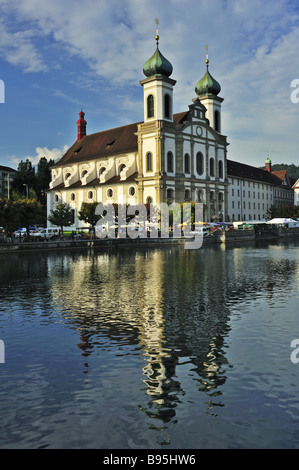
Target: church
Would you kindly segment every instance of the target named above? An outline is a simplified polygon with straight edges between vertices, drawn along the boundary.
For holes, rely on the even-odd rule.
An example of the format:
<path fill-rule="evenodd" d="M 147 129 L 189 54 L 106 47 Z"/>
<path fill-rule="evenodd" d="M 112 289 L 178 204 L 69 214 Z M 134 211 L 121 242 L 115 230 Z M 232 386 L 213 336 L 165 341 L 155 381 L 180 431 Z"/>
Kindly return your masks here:
<path fill-rule="evenodd" d="M 173 93 L 176 82 L 172 77 L 173 65 L 160 53 L 158 31 L 155 32 L 156 50 L 143 66 L 144 79 L 140 81 L 143 91 L 143 100 L 144 114 L 143 121 L 112 129 L 102 131 L 88 135 L 85 114 L 81 108 L 77 125 L 77 139 L 64 155 L 51 169 L 52 177 L 48 194 L 48 216 L 59 201 L 69 204 L 73 209 L 74 219 L 72 229 L 85 225 L 77 218 L 83 202 L 96 202 L 134 205 L 140 203 L 158 205 L 163 202 L 203 202 L 204 221 L 228 221 L 227 202 L 227 137 L 221 134 L 221 105 L 224 99 L 219 96 L 221 89 L 220 84 L 210 75 L 208 53 L 205 60 L 206 73 L 195 85 L 195 97 L 182 113 L 173 114 Z"/>

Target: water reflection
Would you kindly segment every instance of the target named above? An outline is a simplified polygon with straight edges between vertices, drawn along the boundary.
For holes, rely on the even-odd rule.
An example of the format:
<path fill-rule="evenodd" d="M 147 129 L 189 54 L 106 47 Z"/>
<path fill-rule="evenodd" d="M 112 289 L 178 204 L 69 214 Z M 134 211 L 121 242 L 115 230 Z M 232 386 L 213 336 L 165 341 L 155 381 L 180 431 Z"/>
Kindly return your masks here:
<path fill-rule="evenodd" d="M 196 252 L 187 252 L 182 249 L 144 250 L 100 254 L 92 252 L 88 258 L 82 255 L 51 257 L 47 259 L 48 275 L 51 280 L 52 309 L 62 309 L 64 319 L 71 328 L 76 328 L 80 336 L 78 344 L 85 359 L 84 366 L 88 367 L 88 357 L 94 349 L 112 344 L 120 348 L 129 345 L 142 354 L 144 363 L 143 370 L 144 391 L 149 398 L 139 405 L 140 410 L 165 423 L 175 418 L 177 408 L 190 385 L 189 377 L 196 381 L 198 390 L 210 396 L 210 406 L 221 406 L 221 387 L 225 382 L 228 365 L 225 352 L 225 341 L 230 329 L 229 322 L 232 307 L 257 297 L 266 290 L 270 300 L 277 290 L 285 294 L 292 271 L 295 267 L 295 260 L 277 258 L 270 252 L 268 259 L 261 259 L 258 252 L 244 248 L 234 249 L 228 257 L 227 252 L 213 247 Z M 181 377 L 181 370 L 187 371 L 187 377 Z"/>
<path fill-rule="evenodd" d="M 82 359 L 81 370 L 88 378 L 90 365 L 100 364 L 102 368 L 97 369 L 99 376 L 103 369 L 118 373 L 128 357 L 140 370 L 139 381 L 135 386 L 139 393 L 135 392 L 135 407 L 148 418 L 147 426 L 157 432 L 159 444 L 166 445 L 171 441 L 166 429 L 169 423 L 176 424 L 184 407 L 195 405 L 199 415 L 213 413 L 216 417 L 220 407 L 224 407 L 223 390 L 231 364 L 227 356 L 228 341 L 231 331 L 231 318 L 246 313 L 246 306 L 263 296 L 267 298 L 270 306 L 286 300 L 293 285 L 294 278 L 299 279 L 298 261 L 291 250 L 279 245 L 271 247 L 266 250 L 255 246 L 243 247 L 206 247 L 197 251 L 187 251 L 182 248 L 146 249 L 64 254 L 14 255 L 2 258 L 0 294 L 6 312 L 10 302 L 16 312 L 18 308 L 22 324 L 28 323 L 39 312 L 41 322 L 62 324 L 77 335 L 76 344 Z M 121 401 L 123 384 L 119 383 L 119 397 Z"/>

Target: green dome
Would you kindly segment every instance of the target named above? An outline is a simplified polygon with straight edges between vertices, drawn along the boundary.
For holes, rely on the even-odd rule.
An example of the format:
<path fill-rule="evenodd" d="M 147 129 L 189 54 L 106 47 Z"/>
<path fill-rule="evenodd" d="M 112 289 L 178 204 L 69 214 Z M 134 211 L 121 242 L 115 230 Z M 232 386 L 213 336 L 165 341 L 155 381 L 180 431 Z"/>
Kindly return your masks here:
<path fill-rule="evenodd" d="M 219 83 L 212 77 L 208 70 L 208 65 L 207 67 L 207 71 L 203 78 L 197 83 L 195 87 L 195 91 L 198 96 L 206 95 L 207 94 L 217 95 L 221 92 L 221 87 Z"/>
<path fill-rule="evenodd" d="M 271 163 L 271 160 L 268 156 L 265 161 L 265 163 Z"/>
<path fill-rule="evenodd" d="M 162 75 L 168 77 L 172 74 L 173 69 L 172 65 L 161 53 L 157 45 L 156 51 L 155 52 L 151 58 L 145 63 L 143 68 L 143 72 L 146 77 L 149 77 L 155 75 Z"/>

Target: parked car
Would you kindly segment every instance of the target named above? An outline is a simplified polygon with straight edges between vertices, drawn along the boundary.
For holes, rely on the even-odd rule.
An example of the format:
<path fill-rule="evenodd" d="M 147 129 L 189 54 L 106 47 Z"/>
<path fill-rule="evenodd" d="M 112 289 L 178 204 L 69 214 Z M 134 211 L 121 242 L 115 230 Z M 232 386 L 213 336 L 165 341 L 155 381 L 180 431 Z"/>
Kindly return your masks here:
<path fill-rule="evenodd" d="M 59 229 L 57 228 L 40 228 L 42 229 L 37 229 L 32 231 L 32 233 L 30 233 L 31 236 L 38 239 L 46 239 L 54 237 L 59 235 Z"/>
<path fill-rule="evenodd" d="M 13 233 L 14 237 L 18 238 L 21 237 L 25 237 L 27 232 L 27 229 L 25 228 L 20 228 Z"/>

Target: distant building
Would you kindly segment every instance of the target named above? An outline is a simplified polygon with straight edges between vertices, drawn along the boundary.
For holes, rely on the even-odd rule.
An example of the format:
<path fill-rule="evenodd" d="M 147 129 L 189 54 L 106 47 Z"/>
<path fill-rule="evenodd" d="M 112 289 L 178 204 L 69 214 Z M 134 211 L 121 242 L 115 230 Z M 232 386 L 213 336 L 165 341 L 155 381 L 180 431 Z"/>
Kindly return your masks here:
<path fill-rule="evenodd" d="M 11 186 L 14 176 L 16 170 L 13 169 L 9 167 L 0 165 L 0 196 L 10 197 L 10 194 Z"/>
<path fill-rule="evenodd" d="M 299 179 L 297 179 L 292 187 L 294 191 L 294 203 L 295 205 L 299 205 Z"/>
<path fill-rule="evenodd" d="M 245 164 L 229 160 L 227 160 L 227 175 L 229 183 L 228 192 L 228 210 L 229 220 L 265 220 L 268 209 L 272 206 L 294 205 L 294 191 L 290 179 L 286 174 L 286 171 L 271 171 L 271 160 L 267 157 L 265 164 L 265 169 L 258 168 Z"/>

